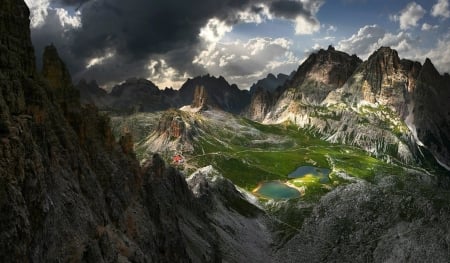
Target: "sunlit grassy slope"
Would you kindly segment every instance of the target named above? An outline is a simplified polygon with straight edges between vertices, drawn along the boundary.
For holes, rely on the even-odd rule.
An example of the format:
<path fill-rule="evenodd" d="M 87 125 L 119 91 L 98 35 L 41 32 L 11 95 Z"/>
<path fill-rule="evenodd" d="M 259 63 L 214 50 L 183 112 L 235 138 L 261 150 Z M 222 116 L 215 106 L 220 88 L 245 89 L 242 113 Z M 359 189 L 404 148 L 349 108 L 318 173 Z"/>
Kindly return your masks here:
<path fill-rule="evenodd" d="M 357 148 L 343 145 L 331 144 L 306 131 L 288 124 L 282 125 L 264 125 L 241 118 L 237 121 L 244 126 L 257 131 L 254 135 L 244 133 L 240 134 L 226 129 L 214 129 L 212 125 L 207 132 L 197 139 L 195 151 L 189 160 L 200 166 L 211 164 L 222 172 L 222 174 L 238 185 L 249 190 L 255 188 L 260 182 L 268 180 L 277 180 L 288 181 L 298 187 L 306 186 L 305 195 L 325 192 L 333 187 L 352 179 L 372 180 L 377 173 L 402 174 L 404 169 L 396 165 L 386 163 L 370 156 L 365 152 Z M 329 183 L 322 184 L 314 178 L 288 179 L 288 175 L 298 167 L 308 165 L 332 169 Z M 258 135 L 263 138 L 255 139 Z M 350 177 L 342 176 L 344 174 Z"/>
<path fill-rule="evenodd" d="M 248 190 L 252 190 L 261 182 L 271 180 L 280 180 L 304 189 L 303 199 L 320 195 L 336 186 L 354 180 L 361 180 L 372 181 L 377 174 L 392 174 L 404 177 L 404 168 L 400 165 L 387 163 L 371 156 L 366 152 L 355 147 L 330 143 L 323 140 L 318 136 L 306 130 L 300 129 L 293 125 L 286 123 L 279 125 L 265 125 L 240 117 L 221 112 L 209 111 L 200 113 L 179 112 L 180 116 L 187 122 L 196 121 L 187 125 L 196 130 L 191 141 L 194 151 L 183 153 L 187 163 L 180 167 L 188 174 L 197 168 L 208 165 L 212 165 L 237 185 Z M 154 125 L 148 124 L 145 120 L 157 120 L 161 113 L 141 113 L 133 116 L 113 118 L 113 125 L 118 132 L 129 126 L 138 131 L 135 135 L 136 149 L 139 158 L 144 158 L 152 153 L 143 152 L 145 142 Z M 308 177 L 301 179 L 288 179 L 288 175 L 298 167 L 305 165 L 331 169 L 329 182 L 322 183 L 312 177 Z M 172 152 L 165 152 L 165 157 L 169 163 Z"/>

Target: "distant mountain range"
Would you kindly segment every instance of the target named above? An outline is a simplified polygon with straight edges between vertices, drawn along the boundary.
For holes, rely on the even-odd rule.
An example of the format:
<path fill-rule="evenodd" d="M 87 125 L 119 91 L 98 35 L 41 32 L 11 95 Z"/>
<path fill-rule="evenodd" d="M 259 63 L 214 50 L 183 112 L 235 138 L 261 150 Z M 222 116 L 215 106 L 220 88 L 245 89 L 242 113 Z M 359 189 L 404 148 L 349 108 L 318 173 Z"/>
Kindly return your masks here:
<path fill-rule="evenodd" d="M 241 113 L 250 102 L 250 95 L 249 91 L 241 90 L 235 85 L 231 85 L 221 76 L 217 78 L 209 75 L 188 79 L 179 90 L 168 89 L 161 90 L 152 82 L 145 79 L 128 79 L 122 84 L 113 87 L 111 92 L 107 93 L 97 85 L 95 81 L 90 83 L 83 80 L 79 82 L 77 86 L 80 91 L 82 102 L 86 104 L 94 104 L 101 109 L 120 113 L 145 112 L 164 110 L 171 108 L 178 108 L 183 106 L 192 104 L 195 99 L 196 89 L 204 89 L 203 95 L 207 99 L 209 107 L 220 109 L 237 114 Z"/>
<path fill-rule="evenodd" d="M 450 164 L 450 103 L 450 78 L 448 74 L 440 75 L 428 58 L 423 64 L 400 58 L 395 50 L 383 47 L 373 53 L 366 61 L 336 50 L 331 46 L 326 50 L 321 50 L 310 55 L 298 69 L 289 76 L 282 74 L 275 76 L 271 74 L 251 86 L 250 91 L 238 89 L 237 85 L 231 85 L 222 77 L 217 78 L 209 75 L 188 79 L 179 90 L 160 90 L 151 81 L 140 79 L 131 79 L 113 88 L 109 95 L 94 83 L 81 82 L 76 86 L 80 89 L 82 103 L 95 103 L 100 109 L 122 113 L 158 111 L 190 105 L 198 109 L 213 108 L 244 116 L 263 123 L 280 123 L 289 121 L 303 128 L 315 130 L 331 142 L 340 142 L 358 146 L 380 157 L 391 156 L 402 162 L 415 162 L 421 159 L 420 147 L 425 146 L 434 154 L 440 163 L 448 168 Z"/>
<path fill-rule="evenodd" d="M 250 93 L 252 94 L 259 88 L 271 92 L 275 92 L 277 88 L 281 88 L 286 82 L 294 76 L 296 72 L 294 71 L 289 75 L 283 74 L 281 73 L 276 76 L 272 74 L 268 74 L 266 78 L 259 80 L 250 87 Z"/>

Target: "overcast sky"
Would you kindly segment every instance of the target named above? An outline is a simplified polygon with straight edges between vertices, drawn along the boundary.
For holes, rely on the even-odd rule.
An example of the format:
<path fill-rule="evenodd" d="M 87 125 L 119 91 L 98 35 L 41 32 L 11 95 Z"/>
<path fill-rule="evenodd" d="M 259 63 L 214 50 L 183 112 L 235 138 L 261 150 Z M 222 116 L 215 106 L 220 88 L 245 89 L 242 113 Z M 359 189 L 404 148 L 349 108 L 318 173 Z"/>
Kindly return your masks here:
<path fill-rule="evenodd" d="M 71 71 L 75 82 L 82 78 L 89 80 L 96 79 L 100 85 L 111 86 L 133 76 L 147 78 L 162 88 L 170 86 L 178 89 L 187 78 L 207 73 L 224 76 L 230 83 L 235 83 L 243 90 L 269 73 L 289 73 L 297 68 L 310 53 L 331 44 L 338 49 L 365 59 L 380 46 L 390 46 L 398 51 L 401 57 L 423 62 L 428 56 L 441 73 L 450 72 L 450 13 L 449 0 L 396 1 L 388 0 L 126 0 L 25 0 L 31 11 L 32 38 L 38 55 L 42 53 L 43 47 L 51 43 L 55 45 Z"/>

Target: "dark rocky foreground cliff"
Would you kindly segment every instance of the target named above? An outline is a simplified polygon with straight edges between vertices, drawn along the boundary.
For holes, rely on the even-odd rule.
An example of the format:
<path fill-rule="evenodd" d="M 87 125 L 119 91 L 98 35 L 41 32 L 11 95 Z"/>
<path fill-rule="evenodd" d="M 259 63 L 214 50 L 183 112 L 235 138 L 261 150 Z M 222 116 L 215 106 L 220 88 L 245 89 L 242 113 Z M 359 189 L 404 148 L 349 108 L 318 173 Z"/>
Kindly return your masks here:
<path fill-rule="evenodd" d="M 94 106 L 80 106 L 78 92 L 72 85 L 70 76 L 54 46 L 47 47 L 44 56 L 43 73 L 36 72 L 34 53 L 29 32 L 29 11 L 23 0 L 2 0 L 0 4 L 0 223 L 0 262 L 219 262 L 223 259 L 235 261 L 254 252 L 233 253 L 233 245 L 220 246 L 237 233 L 219 231 L 225 222 L 216 220 L 213 207 L 222 207 L 230 220 L 256 220 L 262 215 L 259 209 L 246 202 L 245 216 L 234 210 L 235 205 L 242 208 L 243 196 L 229 183 L 219 189 L 227 189 L 227 197 L 213 198 L 208 194 L 218 187 L 211 186 L 207 190 L 197 191 L 199 196 L 194 196 L 183 177 L 175 170 L 166 166 L 157 154 L 141 168 L 137 162 L 131 149 L 131 137 L 125 134 L 117 143 L 112 134 L 108 118 L 98 113 Z M 199 176 L 196 182 L 207 188 L 209 181 L 205 176 Z M 238 245 L 254 243 L 252 236 Z"/>

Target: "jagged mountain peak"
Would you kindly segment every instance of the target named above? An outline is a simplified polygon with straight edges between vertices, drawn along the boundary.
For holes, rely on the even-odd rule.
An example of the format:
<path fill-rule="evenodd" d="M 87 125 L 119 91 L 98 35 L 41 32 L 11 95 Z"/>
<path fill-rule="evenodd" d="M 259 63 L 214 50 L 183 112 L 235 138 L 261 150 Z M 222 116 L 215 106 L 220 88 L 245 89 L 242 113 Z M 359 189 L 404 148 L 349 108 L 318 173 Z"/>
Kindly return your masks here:
<path fill-rule="evenodd" d="M 138 78 L 131 78 L 129 79 L 128 79 L 123 83 L 119 85 L 114 86 L 111 92 L 112 97 L 113 96 L 123 96 L 122 94 L 124 93 L 128 95 L 132 95 L 129 93 L 150 93 L 155 94 L 159 92 L 159 88 L 152 82 L 146 79 Z"/>
<path fill-rule="evenodd" d="M 353 73 L 356 68 L 362 63 L 361 59 L 354 55 L 351 56 L 344 52 L 338 51 L 333 48 L 328 48 L 328 50 L 322 49 L 312 54 L 301 64 L 291 80 L 286 83 L 285 88 L 290 95 L 297 99 L 304 101 L 306 103 L 312 103 L 316 104 L 322 102 L 329 93 L 330 92 L 342 86 Z"/>
<path fill-rule="evenodd" d="M 430 75 L 434 77 L 441 76 L 440 74 L 435 67 L 430 59 L 427 57 L 422 67 L 422 72 L 425 72 Z"/>
<path fill-rule="evenodd" d="M 389 46 L 381 46 L 381 47 L 377 49 L 377 50 L 373 52 L 371 56 L 378 54 L 395 54 L 393 55 L 398 56 L 398 52 L 394 49 L 393 49 Z M 369 58 L 370 60 L 370 57 Z"/>
<path fill-rule="evenodd" d="M 420 63 L 416 63 L 405 59 L 401 60 L 397 51 L 389 47 L 382 47 L 377 50 L 355 70 L 354 74 L 349 78 L 341 95 L 346 97 L 340 99 L 354 105 L 377 104 L 387 106 L 396 112 L 403 118 L 408 114 L 407 103 L 410 99 L 409 93 L 414 89 L 416 78 L 421 69 Z M 337 94 L 331 94 L 330 98 Z M 326 101 L 331 102 L 328 98 Z"/>
<path fill-rule="evenodd" d="M 271 79 L 276 79 L 277 78 L 274 74 L 270 73 L 269 73 L 266 78 Z"/>
<path fill-rule="evenodd" d="M 147 79 L 143 78 L 139 78 L 133 77 L 135 78 L 129 78 L 123 83 L 126 84 L 134 85 L 138 84 L 152 86 L 157 87 L 153 82 Z"/>
<path fill-rule="evenodd" d="M 186 89 L 187 88 L 192 85 L 196 85 L 203 84 L 210 86 L 214 86 L 218 88 L 221 87 L 233 87 L 238 87 L 234 85 L 230 85 L 228 81 L 222 76 L 216 77 L 209 74 L 205 74 L 207 75 L 198 76 L 193 78 L 189 78 L 181 87 L 180 90 Z"/>
<path fill-rule="evenodd" d="M 42 74 L 46 79 L 50 88 L 55 89 L 60 89 L 66 87 L 72 86 L 72 80 L 69 72 L 65 64 L 61 59 L 55 46 L 52 44 L 45 47 L 43 57 L 43 63 Z"/>
<path fill-rule="evenodd" d="M 297 74 L 293 77 L 298 77 L 302 75 L 311 74 L 315 72 L 315 71 L 319 71 L 319 67 L 327 65 L 332 66 L 346 66 L 346 64 L 358 64 L 363 61 L 355 55 L 351 56 L 344 52 L 335 50 L 333 47 L 326 49 L 328 50 L 321 49 L 317 52 L 313 53 L 307 58 L 303 64 L 298 67 Z M 323 81 L 327 79 L 319 79 Z M 328 70 L 335 70 L 332 68 Z M 351 74 L 351 72 L 348 73 Z"/>
<path fill-rule="evenodd" d="M 385 73 L 391 73 L 396 70 L 399 69 L 400 65 L 401 65 L 399 56 L 397 51 L 388 47 L 380 47 L 379 49 L 372 54 L 364 64 L 368 65 L 368 67 L 373 67 L 372 64 L 375 63 L 381 67 L 377 70 L 381 70 Z M 371 68 L 372 71 L 375 68 Z"/>
<path fill-rule="evenodd" d="M 199 76 L 192 79 L 188 79 L 181 87 L 178 94 L 182 105 L 190 105 L 194 102 L 195 106 L 210 106 L 214 108 L 219 109 L 233 113 L 239 113 L 249 104 L 250 98 L 249 92 L 245 90 L 241 90 L 234 84 L 230 85 L 225 78 L 221 76 L 217 77 L 211 76 L 208 74 L 203 76 Z"/>
<path fill-rule="evenodd" d="M 194 99 L 192 103 L 192 107 L 194 108 L 205 109 L 208 107 L 208 95 L 206 90 L 204 86 L 196 86 L 194 93 Z"/>

